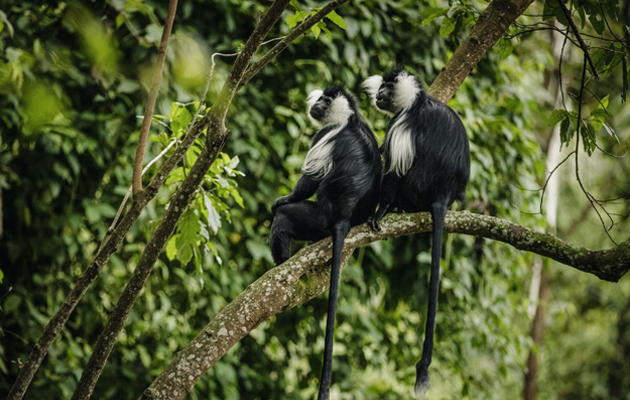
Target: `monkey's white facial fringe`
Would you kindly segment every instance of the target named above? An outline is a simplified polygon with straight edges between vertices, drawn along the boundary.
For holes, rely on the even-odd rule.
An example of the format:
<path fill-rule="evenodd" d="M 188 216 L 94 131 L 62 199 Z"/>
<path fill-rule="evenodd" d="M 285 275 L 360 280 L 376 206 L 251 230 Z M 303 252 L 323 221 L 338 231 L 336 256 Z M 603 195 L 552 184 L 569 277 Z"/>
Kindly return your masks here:
<path fill-rule="evenodd" d="M 340 126 L 339 126 L 329 132 L 312 147 L 307 154 L 302 169 L 303 174 L 310 175 L 313 179 L 318 180 L 323 178 L 333 169 L 332 153 L 334 146 L 332 139 L 345 128 L 345 124 Z"/>
<path fill-rule="evenodd" d="M 398 176 L 404 176 L 413 164 L 415 153 L 411 131 L 406 122 L 407 115 L 405 110 L 394 123 L 387 133 L 388 148 L 390 157 L 390 166 L 388 172 L 393 172 Z"/>
<path fill-rule="evenodd" d="M 378 92 L 383 80 L 382 76 L 375 75 L 366 79 L 362 84 L 363 88 L 367 91 L 372 100 L 373 105 L 376 106 L 376 99 Z"/>
<path fill-rule="evenodd" d="M 394 106 L 400 111 L 408 108 L 413 104 L 421 90 L 416 78 L 416 77 L 403 70 L 396 78 L 395 91 L 393 102 Z"/>
<path fill-rule="evenodd" d="M 350 117 L 355 113 L 351 108 L 349 103 L 345 96 L 341 95 L 333 100 L 327 110 L 322 122 L 323 122 L 324 126 L 345 125 Z"/>
<path fill-rule="evenodd" d="M 309 119 L 313 125 L 319 128 L 323 125 L 318 121 L 313 118 L 310 113 L 312 107 L 323 94 L 323 91 L 319 89 L 315 89 L 308 94 L 307 99 L 306 101 L 308 106 L 307 115 Z"/>
<path fill-rule="evenodd" d="M 316 180 L 321 179 L 327 175 L 333 168 L 332 153 L 334 146 L 332 139 L 340 132 L 344 129 L 348 122 L 348 120 L 354 113 L 346 97 L 341 95 L 335 98 L 331 103 L 327 110 L 322 122 L 326 127 L 334 126 L 334 129 L 329 132 L 312 147 L 307 154 L 302 170 L 303 173 L 313 177 Z"/>
<path fill-rule="evenodd" d="M 379 89 L 382 84 L 383 80 L 382 76 L 375 75 L 366 79 L 362 84 L 363 88 L 367 91 L 371 98 L 373 104 L 377 110 L 389 116 L 393 116 L 394 114 L 386 110 L 382 109 L 377 105 L 376 100 L 377 95 Z"/>

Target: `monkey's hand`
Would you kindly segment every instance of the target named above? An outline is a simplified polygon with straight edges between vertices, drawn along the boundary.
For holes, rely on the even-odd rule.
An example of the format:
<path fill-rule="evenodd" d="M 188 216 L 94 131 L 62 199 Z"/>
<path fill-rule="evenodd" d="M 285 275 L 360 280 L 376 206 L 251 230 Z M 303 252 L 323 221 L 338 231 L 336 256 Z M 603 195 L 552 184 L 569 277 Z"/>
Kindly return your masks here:
<path fill-rule="evenodd" d="M 291 202 L 289 196 L 289 195 L 285 196 L 284 196 L 277 198 L 271 208 L 272 214 L 275 216 L 277 209 L 277 208 L 290 203 Z"/>
<path fill-rule="evenodd" d="M 370 227 L 373 231 L 379 231 L 381 230 L 380 221 L 382 218 L 377 215 L 371 216 L 373 217 L 368 218 L 367 222 Z"/>

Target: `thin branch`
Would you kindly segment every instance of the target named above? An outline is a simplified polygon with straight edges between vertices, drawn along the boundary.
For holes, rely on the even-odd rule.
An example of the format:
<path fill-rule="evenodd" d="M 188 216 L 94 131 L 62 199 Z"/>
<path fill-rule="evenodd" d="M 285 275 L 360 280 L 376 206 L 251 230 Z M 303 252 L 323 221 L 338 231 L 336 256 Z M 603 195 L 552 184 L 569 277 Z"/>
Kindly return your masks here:
<path fill-rule="evenodd" d="M 545 193 L 547 185 L 548 185 L 551 178 L 561 165 L 563 165 L 572 155 L 576 153 L 576 151 L 572 151 L 551 171 L 546 179 L 544 184 L 542 188 L 541 189 L 542 191 L 540 203 L 540 212 L 538 213 L 542 214 L 543 212 L 543 206 Z"/>
<path fill-rule="evenodd" d="M 591 68 L 591 72 L 596 79 L 599 79 L 597 72 L 589 53 L 588 47 L 583 40 L 576 25 L 575 24 L 569 11 L 564 4 L 563 0 L 557 0 L 558 3 L 566 18 L 570 25 L 572 30 L 578 41 Z"/>
<path fill-rule="evenodd" d="M 350 0 L 333 0 L 314 14 L 304 20 L 292 31 L 287 35 L 281 39 L 281 41 L 270 50 L 260 59 L 249 67 L 239 85 L 239 89 L 250 81 L 252 77 L 256 74 L 281 52 L 288 47 L 288 45 L 300 36 L 308 31 L 316 24 L 337 8 L 349 1 Z M 273 41 L 273 39 L 265 43 Z"/>
<path fill-rule="evenodd" d="M 142 191 L 142 166 L 155 105 L 159 90 L 162 78 L 162 73 L 168 44 L 176 12 L 178 0 L 169 0 L 168 9 L 166 18 L 158 51 L 158 55 L 152 79 L 152 81 L 145 109 L 144 117 L 140 132 L 134 163 L 132 182 L 133 194 L 135 195 Z"/>
<path fill-rule="evenodd" d="M 107 231 L 107 235 L 110 235 L 113 231 L 123 210 L 126 203 L 132 192 L 132 186 L 130 186 L 125 196 L 120 205 L 116 215 L 112 223 Z M 152 165 L 156 162 L 168 152 L 175 144 L 180 143 L 179 139 L 174 139 L 159 154 L 146 165 L 142 171 L 142 175 L 144 175 Z M 105 239 L 101 244 L 101 248 L 105 243 Z"/>
<path fill-rule="evenodd" d="M 564 110 L 568 112 L 566 104 L 565 96 L 564 87 L 562 76 L 562 69 L 564 54 L 565 49 L 568 38 L 568 32 L 569 28 L 567 26 L 566 30 L 567 34 L 565 34 L 565 38 L 561 48 L 560 55 L 558 63 L 558 80 L 559 88 L 561 95 L 561 100 Z"/>
<path fill-rule="evenodd" d="M 581 189 L 589 201 L 592 207 L 595 211 L 603 226 L 608 237 L 615 245 L 617 244 L 610 234 L 610 231 L 614 225 L 614 221 L 610 214 L 607 211 L 592 194 L 586 190 L 580 177 L 579 170 L 579 153 L 580 135 L 582 108 L 582 103 L 585 83 L 586 79 L 587 59 L 586 53 L 585 52 L 580 90 L 578 98 L 578 109 L 576 133 L 576 147 L 575 151 L 576 155 L 575 160 L 575 170 L 576 178 Z M 600 206 L 611 222 L 610 227 L 607 227 L 596 205 L 596 204 Z"/>

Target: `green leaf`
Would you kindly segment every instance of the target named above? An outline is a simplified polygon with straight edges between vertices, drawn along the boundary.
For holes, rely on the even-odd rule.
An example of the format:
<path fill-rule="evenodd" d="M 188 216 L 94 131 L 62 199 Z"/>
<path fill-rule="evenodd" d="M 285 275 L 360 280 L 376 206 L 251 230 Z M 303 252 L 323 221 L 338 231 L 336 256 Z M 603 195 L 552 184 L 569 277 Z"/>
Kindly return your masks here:
<path fill-rule="evenodd" d="M 334 11 L 331 11 L 327 16 L 327 18 L 331 20 L 334 24 L 341 28 L 345 30 L 347 29 L 347 26 L 343 18 Z"/>
<path fill-rule="evenodd" d="M 120 26 L 122 26 L 125 20 L 125 17 L 123 13 L 119 13 L 116 17 L 115 21 L 116 27 L 116 28 L 120 28 Z"/>
<path fill-rule="evenodd" d="M 318 25 L 320 24 L 317 24 L 311 27 L 311 31 L 312 31 L 315 37 L 315 39 L 319 39 L 318 38 L 321 32 L 321 28 Z"/>
<path fill-rule="evenodd" d="M 12 294 L 7 296 L 3 303 L 3 309 L 4 313 L 11 313 L 16 312 L 19 308 L 22 302 L 22 300 L 19 296 L 15 294 Z"/>
<path fill-rule="evenodd" d="M 561 121 L 565 120 L 569 115 L 566 110 L 562 109 L 555 109 L 551 114 L 548 120 L 548 126 L 554 127 L 552 126 L 554 126 Z"/>
<path fill-rule="evenodd" d="M 589 16 L 589 20 L 591 23 L 593 27 L 598 34 L 602 34 L 604 32 L 605 28 L 605 22 L 603 19 L 602 15 L 599 13 L 594 13 L 590 15 Z"/>
<path fill-rule="evenodd" d="M 236 156 L 232 158 L 229 163 L 229 168 L 234 169 L 237 167 L 240 161 L 239 157 L 237 156 Z"/>
<path fill-rule="evenodd" d="M 296 11 L 295 14 L 287 16 L 286 21 L 289 29 L 291 29 L 295 27 L 299 23 L 305 19 L 308 15 L 308 13 L 304 11 Z"/>
<path fill-rule="evenodd" d="M 504 60 L 511 55 L 513 51 L 513 47 L 512 43 L 510 39 L 506 39 L 502 38 L 496 43 L 495 48 L 497 51 L 500 58 L 500 60 Z"/>
<path fill-rule="evenodd" d="M 446 9 L 442 9 L 430 15 L 421 22 L 421 26 L 425 26 L 432 22 L 436 19 L 446 14 L 450 10 Z"/>
<path fill-rule="evenodd" d="M 172 260 L 176 259 L 177 255 L 177 238 L 180 236 L 176 234 L 171 237 L 168 242 L 165 250 L 166 252 L 167 258 L 172 261 Z"/>
<path fill-rule="evenodd" d="M 456 20 L 446 17 L 444 17 L 442 23 L 442 24 L 439 30 L 439 35 L 442 37 L 446 37 L 450 35 L 454 30 L 456 25 Z"/>
<path fill-rule="evenodd" d="M 300 11 L 301 9 L 301 7 L 298 1 L 296 0 L 291 0 L 290 3 L 291 6 L 296 10 Z"/>
<path fill-rule="evenodd" d="M 193 257 L 193 248 L 197 247 L 200 228 L 200 222 L 196 213 L 192 209 L 188 209 L 182 217 L 178 226 L 178 230 L 179 236 L 176 242 L 177 244 L 177 258 L 183 265 L 187 265 Z"/>
<path fill-rule="evenodd" d="M 136 348 L 138 352 L 139 357 L 142 364 L 145 368 L 149 368 L 151 365 L 151 358 L 145 346 L 139 344 Z"/>
<path fill-rule="evenodd" d="M 248 250 L 254 259 L 265 259 L 270 262 L 274 262 L 273 261 L 269 247 L 265 244 L 253 240 L 249 240 L 245 243 Z"/>
<path fill-rule="evenodd" d="M 170 123 L 173 134 L 177 134 L 179 132 L 184 130 L 189 124 L 192 120 L 193 115 L 183 104 L 179 103 L 172 103 L 171 110 L 171 116 L 170 114 L 171 123 Z"/>
<path fill-rule="evenodd" d="M 208 224 L 212 231 L 216 234 L 221 226 L 221 219 L 219 214 L 213 204 L 212 200 L 206 195 L 204 195 L 204 203 L 208 212 L 207 221 L 208 219 Z"/>
<path fill-rule="evenodd" d="M 230 194 L 235 201 L 241 208 L 245 208 L 244 205 L 243 199 L 238 191 L 237 187 L 231 186 L 227 188 Z"/>

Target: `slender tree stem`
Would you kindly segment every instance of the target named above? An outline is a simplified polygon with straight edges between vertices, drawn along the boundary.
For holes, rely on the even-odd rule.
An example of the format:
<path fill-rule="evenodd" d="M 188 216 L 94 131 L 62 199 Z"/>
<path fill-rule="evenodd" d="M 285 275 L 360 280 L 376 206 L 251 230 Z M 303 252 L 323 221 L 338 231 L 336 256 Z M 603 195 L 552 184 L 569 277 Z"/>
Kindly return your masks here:
<path fill-rule="evenodd" d="M 571 14 L 562 0 L 557 0 L 557 1 L 575 36 L 578 42 L 591 69 L 591 72 L 597 81 L 599 78 L 597 71 L 589 53 L 588 47 L 582 38 L 576 25 L 572 18 Z M 605 19 L 605 14 L 602 8 L 602 14 Z"/>
<path fill-rule="evenodd" d="M 153 75 L 150 89 L 145 108 L 144 118 L 142 123 L 134 162 L 132 182 L 133 194 L 135 195 L 142 191 L 142 166 L 153 115 L 155 105 L 162 79 L 162 73 L 168 44 L 176 12 L 178 0 L 169 0 L 168 9 L 166 18 L 158 51 L 158 55 Z"/>

